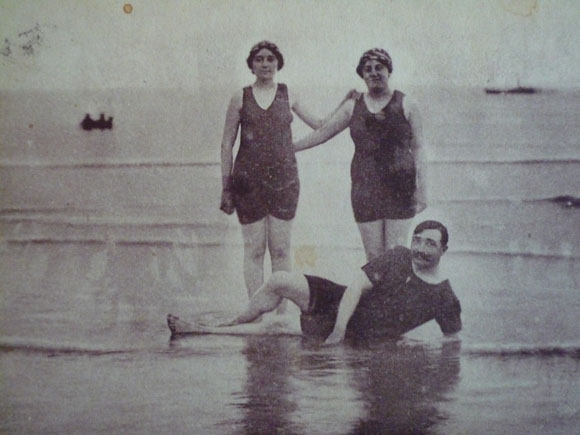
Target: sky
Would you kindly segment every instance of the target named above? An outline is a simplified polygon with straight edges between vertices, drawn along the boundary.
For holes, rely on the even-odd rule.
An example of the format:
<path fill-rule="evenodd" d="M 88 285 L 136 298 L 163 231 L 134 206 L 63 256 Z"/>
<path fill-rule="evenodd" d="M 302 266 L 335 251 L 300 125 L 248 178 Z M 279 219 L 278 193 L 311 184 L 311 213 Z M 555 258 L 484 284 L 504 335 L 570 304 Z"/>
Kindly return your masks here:
<path fill-rule="evenodd" d="M 354 69 L 362 52 L 375 46 L 389 50 L 394 62 L 393 80 L 401 85 L 465 86 L 508 85 L 521 84 L 554 88 L 580 87 L 580 2 L 572 0 L 256 0 L 0 0 L 0 89 L 50 89 L 170 88 L 193 92 L 203 89 L 222 88 L 237 89 L 252 79 L 245 62 L 249 50 L 256 41 L 268 39 L 278 43 L 286 62 L 279 79 L 295 86 L 361 86 Z"/>

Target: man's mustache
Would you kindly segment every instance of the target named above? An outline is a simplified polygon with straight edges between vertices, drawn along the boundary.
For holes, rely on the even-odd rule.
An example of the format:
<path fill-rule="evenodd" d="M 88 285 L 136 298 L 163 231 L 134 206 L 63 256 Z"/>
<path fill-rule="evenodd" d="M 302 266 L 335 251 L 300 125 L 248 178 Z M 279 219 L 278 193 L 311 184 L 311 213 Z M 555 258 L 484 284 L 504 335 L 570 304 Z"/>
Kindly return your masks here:
<path fill-rule="evenodd" d="M 421 252 L 416 251 L 413 253 L 413 257 L 419 259 L 425 260 L 429 260 L 430 258 L 430 256 Z"/>

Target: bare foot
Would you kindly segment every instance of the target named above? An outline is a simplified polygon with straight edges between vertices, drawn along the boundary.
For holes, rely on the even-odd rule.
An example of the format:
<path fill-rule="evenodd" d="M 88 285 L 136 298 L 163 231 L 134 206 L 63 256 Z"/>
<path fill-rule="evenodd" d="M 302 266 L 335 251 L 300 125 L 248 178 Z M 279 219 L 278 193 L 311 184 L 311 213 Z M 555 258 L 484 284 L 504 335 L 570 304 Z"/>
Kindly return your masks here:
<path fill-rule="evenodd" d="M 193 324 L 183 321 L 178 317 L 168 313 L 167 318 L 167 323 L 172 335 L 183 333 L 192 332 L 198 329 Z"/>

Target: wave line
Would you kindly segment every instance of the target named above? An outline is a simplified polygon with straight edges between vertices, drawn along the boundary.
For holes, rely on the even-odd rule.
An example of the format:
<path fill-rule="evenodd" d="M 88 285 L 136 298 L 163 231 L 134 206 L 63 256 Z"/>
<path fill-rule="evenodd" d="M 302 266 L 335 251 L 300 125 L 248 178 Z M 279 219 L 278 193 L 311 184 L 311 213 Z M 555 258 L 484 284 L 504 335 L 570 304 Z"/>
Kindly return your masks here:
<path fill-rule="evenodd" d="M 469 349 L 462 352 L 467 355 L 475 357 L 488 357 L 511 358 L 547 357 L 566 357 L 580 360 L 580 345 L 514 345 L 512 346 L 500 346 L 496 348 L 489 348 L 485 347 Z"/>

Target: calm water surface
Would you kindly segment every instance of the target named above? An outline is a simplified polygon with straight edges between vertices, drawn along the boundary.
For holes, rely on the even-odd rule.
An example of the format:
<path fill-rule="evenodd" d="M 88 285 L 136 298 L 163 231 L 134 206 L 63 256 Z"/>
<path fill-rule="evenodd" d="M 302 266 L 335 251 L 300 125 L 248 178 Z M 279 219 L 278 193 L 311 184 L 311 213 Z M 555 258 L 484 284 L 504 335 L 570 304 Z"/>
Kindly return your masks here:
<path fill-rule="evenodd" d="M 525 97 L 488 97 L 478 89 L 415 93 L 424 111 L 426 136 L 431 143 L 430 172 L 431 206 L 424 216 L 443 218 L 449 225 L 452 239 L 444 263 L 463 308 L 464 329 L 458 341 L 444 341 L 435 323 L 427 324 L 395 343 L 353 343 L 335 348 L 321 348 L 305 342 L 297 335 L 296 308 L 291 307 L 285 336 L 191 336 L 171 341 L 164 319 L 168 311 L 186 318 L 213 312 L 232 312 L 246 302 L 242 278 L 242 247 L 238 222 L 218 212 L 220 132 L 228 96 L 197 97 L 120 90 L 114 93 L 2 94 L 0 129 L 5 133 L 1 163 L 0 262 L 2 289 L 0 312 L 1 432 L 13 434 L 79 433 L 307 434 L 422 433 L 445 434 L 572 434 L 580 431 L 580 292 L 580 209 L 549 199 L 561 195 L 579 196 L 580 174 L 580 94 L 548 93 Z M 303 189 L 294 228 L 294 269 L 347 283 L 351 270 L 365 263 L 350 208 L 348 168 L 353 149 L 347 134 L 338 136 L 331 144 L 298 156 Z M 87 135 L 78 128 L 85 104 L 115 115 L 115 130 Z M 339 101 L 345 90 L 310 95 L 313 102 Z M 167 123 L 156 123 L 160 105 L 166 110 Z M 297 137 L 306 130 L 296 125 Z"/>
<path fill-rule="evenodd" d="M 107 288 L 100 287 L 98 280 L 91 282 L 74 281 L 75 274 L 90 275 L 90 263 L 99 247 L 97 246 L 12 245 L 2 253 L 3 277 L 25 277 L 4 295 L 1 326 L 3 333 L 0 361 L 3 378 L 2 432 L 9 433 L 197 433 L 201 434 L 270 433 L 311 434 L 345 433 L 573 433 L 578 426 L 580 350 L 576 341 L 577 296 L 561 291 L 567 302 L 523 297 L 505 290 L 482 292 L 476 287 L 457 289 L 464 304 L 465 327 L 459 342 L 442 339 L 435 322 L 425 325 L 397 343 L 353 343 L 336 348 L 321 348 L 301 340 L 290 320 L 285 336 L 189 336 L 171 341 L 164 318 L 169 311 L 194 317 L 208 307 L 220 309 L 229 294 L 223 289 L 212 287 L 190 289 L 189 293 L 170 286 L 171 279 L 155 277 L 149 269 L 153 257 L 171 263 L 170 249 L 146 247 L 117 248 L 118 259 L 134 258 L 128 263 L 117 264 L 115 275 L 106 275 Z M 34 276 L 34 267 L 22 260 L 37 258 L 32 264 L 48 261 L 47 271 Z M 562 329 L 554 329 L 550 318 L 560 312 Z M 461 255 L 448 261 L 459 268 L 465 259 Z M 232 305 L 242 305 L 243 295 L 232 299 Z M 293 306 L 287 318 L 297 319 Z"/>

